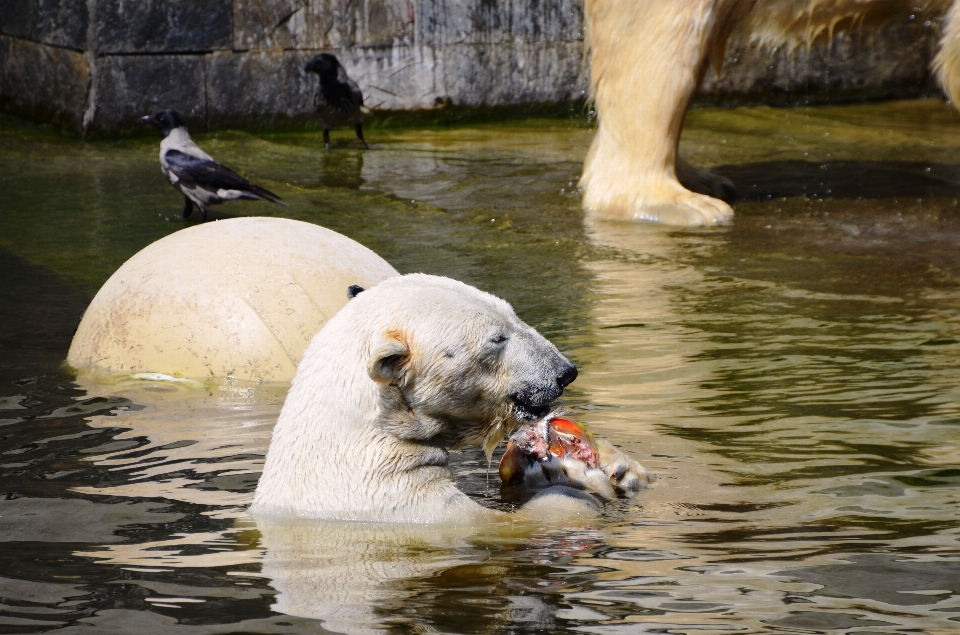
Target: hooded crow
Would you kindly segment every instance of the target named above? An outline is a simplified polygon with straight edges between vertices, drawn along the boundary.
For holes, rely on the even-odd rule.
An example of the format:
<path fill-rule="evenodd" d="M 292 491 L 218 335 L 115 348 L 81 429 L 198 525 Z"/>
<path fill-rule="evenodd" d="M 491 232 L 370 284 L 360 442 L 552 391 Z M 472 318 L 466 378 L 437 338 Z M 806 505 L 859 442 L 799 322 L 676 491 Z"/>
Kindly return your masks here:
<path fill-rule="evenodd" d="M 262 200 L 286 206 L 280 197 L 262 187 L 252 184 L 228 168 L 217 163 L 192 141 L 180 115 L 175 110 L 164 110 L 152 116 L 141 117 L 140 122 L 156 126 L 163 135 L 159 155 L 162 172 L 176 189 L 182 193 L 185 202 L 182 214 L 184 219 L 191 214 L 195 204 L 201 213 L 201 220 L 206 220 L 208 206 L 235 199 Z"/>
<path fill-rule="evenodd" d="M 304 67 L 304 71 L 317 73 L 320 81 L 315 98 L 315 106 L 323 127 L 323 137 L 326 148 L 329 152 L 329 128 L 350 125 L 354 126 L 357 136 L 365 148 L 369 149 L 363 135 L 360 107 L 363 103 L 362 94 L 358 86 L 347 74 L 345 70 L 334 55 L 327 53 L 322 53 L 317 55 Z"/>

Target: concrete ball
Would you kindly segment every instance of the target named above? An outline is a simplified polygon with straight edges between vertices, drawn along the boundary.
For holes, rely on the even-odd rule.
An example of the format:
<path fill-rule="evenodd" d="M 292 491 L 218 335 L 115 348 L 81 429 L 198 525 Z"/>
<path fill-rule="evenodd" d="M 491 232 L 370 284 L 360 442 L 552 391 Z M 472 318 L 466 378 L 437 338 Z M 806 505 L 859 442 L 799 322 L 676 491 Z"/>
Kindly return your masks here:
<path fill-rule="evenodd" d="M 144 248 L 120 267 L 101 288 L 89 306 L 72 340 L 66 363 L 83 373 L 115 375 L 158 373 L 208 382 L 225 378 L 267 382 L 290 382 L 312 336 L 348 301 L 348 286 L 370 287 L 399 272 L 372 251 L 345 236 L 313 224 L 281 218 L 238 218 L 193 226 L 170 235 Z"/>

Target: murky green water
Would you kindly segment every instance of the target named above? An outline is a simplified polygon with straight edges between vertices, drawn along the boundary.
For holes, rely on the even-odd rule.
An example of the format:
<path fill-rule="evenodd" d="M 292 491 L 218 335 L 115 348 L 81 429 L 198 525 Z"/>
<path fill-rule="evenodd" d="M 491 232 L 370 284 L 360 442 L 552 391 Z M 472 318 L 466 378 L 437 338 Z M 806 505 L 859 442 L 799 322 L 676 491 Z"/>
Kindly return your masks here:
<path fill-rule="evenodd" d="M 611 505 L 596 523 L 523 535 L 489 531 L 386 530 L 346 525 L 258 526 L 244 516 L 283 395 L 234 385 L 208 393 L 168 393 L 150 384 L 80 387 L 59 366 L 80 315 L 95 290 L 124 260 L 152 241 L 178 229 L 180 199 L 158 172 L 156 139 L 80 143 L 4 118 L 0 124 L 0 632 L 232 633 L 399 632 L 483 633 L 572 631 L 589 633 L 956 632 L 960 620 L 960 116 L 936 102 L 797 109 L 696 110 L 689 118 L 683 150 L 694 163 L 713 165 L 736 181 L 744 195 L 732 228 L 684 230 L 583 221 L 575 185 L 591 133 L 580 121 L 536 121 L 445 130 L 371 130 L 372 151 L 361 152 L 344 132 L 328 155 L 315 135 L 197 135 L 209 153 L 284 196 L 290 208 L 238 203 L 216 210 L 225 214 L 282 215 L 328 226 L 368 245 L 401 269 L 453 276 L 505 297 L 578 364 L 581 374 L 563 399 L 598 433 L 615 439 L 661 478 L 635 500 Z M 507 506 L 480 452 L 460 455 L 453 466 L 464 489 L 490 505 Z"/>

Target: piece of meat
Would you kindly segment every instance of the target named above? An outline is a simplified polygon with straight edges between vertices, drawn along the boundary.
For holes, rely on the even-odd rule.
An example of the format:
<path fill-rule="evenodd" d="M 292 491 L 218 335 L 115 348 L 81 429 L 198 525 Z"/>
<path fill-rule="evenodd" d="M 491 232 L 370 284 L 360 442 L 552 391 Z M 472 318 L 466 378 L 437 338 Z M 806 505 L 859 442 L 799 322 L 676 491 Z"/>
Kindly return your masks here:
<path fill-rule="evenodd" d="M 519 430 L 509 439 L 506 450 L 499 465 L 499 473 L 503 483 L 509 485 L 522 485 L 531 480 L 538 482 L 542 480 L 543 474 L 555 471 L 547 467 L 555 460 L 580 461 L 588 468 L 598 468 L 599 456 L 597 446 L 591 434 L 580 424 L 568 418 L 553 413 L 543 419 Z M 531 474 L 536 478 L 530 479 Z"/>

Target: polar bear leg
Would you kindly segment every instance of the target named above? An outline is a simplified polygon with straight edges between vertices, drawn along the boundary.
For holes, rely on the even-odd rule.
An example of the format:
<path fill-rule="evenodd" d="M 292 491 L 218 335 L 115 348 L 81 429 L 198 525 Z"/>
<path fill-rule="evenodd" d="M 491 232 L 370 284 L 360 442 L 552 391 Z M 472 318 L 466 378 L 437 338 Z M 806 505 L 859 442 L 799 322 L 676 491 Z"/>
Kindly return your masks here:
<path fill-rule="evenodd" d="M 955 107 L 960 107 L 960 0 L 953 3 L 947 14 L 939 50 L 933 62 L 933 67 L 936 72 L 939 83 L 947 94 Z"/>
<path fill-rule="evenodd" d="M 725 201 L 687 190 L 677 177 L 677 149 L 686 110 L 705 70 L 708 55 L 726 29 L 722 0 L 687 0 L 683 2 L 664 2 L 660 0 L 588 0 L 584 6 L 590 43 L 593 92 L 600 123 L 586 160 L 581 181 L 584 208 L 588 213 L 609 218 L 652 221 L 687 226 L 722 224 L 731 221 L 734 212 Z M 710 194 L 724 190 L 724 182 L 688 172 Z"/>

